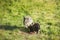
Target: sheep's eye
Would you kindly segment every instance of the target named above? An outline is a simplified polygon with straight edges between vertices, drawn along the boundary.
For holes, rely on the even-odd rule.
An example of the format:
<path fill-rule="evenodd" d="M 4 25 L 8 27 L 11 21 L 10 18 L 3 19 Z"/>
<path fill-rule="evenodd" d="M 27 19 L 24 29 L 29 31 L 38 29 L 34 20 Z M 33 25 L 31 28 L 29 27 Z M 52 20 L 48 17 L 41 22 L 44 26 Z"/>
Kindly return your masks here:
<path fill-rule="evenodd" d="M 29 18 L 26 18 L 26 20 L 29 20 Z"/>

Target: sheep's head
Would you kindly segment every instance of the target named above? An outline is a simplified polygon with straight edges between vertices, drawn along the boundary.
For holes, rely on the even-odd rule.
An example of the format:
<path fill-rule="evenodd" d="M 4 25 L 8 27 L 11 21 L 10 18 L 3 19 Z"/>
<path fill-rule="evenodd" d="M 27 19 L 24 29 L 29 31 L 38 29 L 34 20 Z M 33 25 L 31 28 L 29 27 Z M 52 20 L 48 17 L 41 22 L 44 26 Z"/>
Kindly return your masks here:
<path fill-rule="evenodd" d="M 30 26 L 33 22 L 32 18 L 29 16 L 25 16 L 24 19 L 23 24 L 24 22 L 24 24 L 27 29 L 29 25 Z"/>

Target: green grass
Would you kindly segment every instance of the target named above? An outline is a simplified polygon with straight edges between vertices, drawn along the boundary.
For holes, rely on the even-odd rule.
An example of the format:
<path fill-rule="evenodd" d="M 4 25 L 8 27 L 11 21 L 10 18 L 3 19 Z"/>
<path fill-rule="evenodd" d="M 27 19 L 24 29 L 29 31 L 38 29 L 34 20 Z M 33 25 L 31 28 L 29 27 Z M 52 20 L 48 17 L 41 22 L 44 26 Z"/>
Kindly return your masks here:
<path fill-rule="evenodd" d="M 0 0 L 0 40 L 60 40 L 60 0 Z M 35 34 L 31 35 L 33 34 L 28 34 L 27 31 L 28 30 L 24 28 L 23 21 L 23 17 L 26 16 L 27 15 L 31 16 L 34 21 L 35 22 L 39 22 L 41 26 L 40 28 L 42 28 L 39 30 L 42 30 L 38 33 L 40 34 Z"/>

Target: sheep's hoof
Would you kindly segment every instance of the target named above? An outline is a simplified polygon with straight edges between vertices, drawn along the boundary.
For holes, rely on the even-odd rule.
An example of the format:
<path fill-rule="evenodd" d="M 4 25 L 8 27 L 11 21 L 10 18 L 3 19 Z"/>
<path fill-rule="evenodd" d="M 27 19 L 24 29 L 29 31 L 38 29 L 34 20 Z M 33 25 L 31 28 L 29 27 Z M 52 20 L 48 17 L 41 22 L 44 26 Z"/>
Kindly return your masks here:
<path fill-rule="evenodd" d="M 30 34 L 34 34 L 34 32 L 30 32 Z"/>

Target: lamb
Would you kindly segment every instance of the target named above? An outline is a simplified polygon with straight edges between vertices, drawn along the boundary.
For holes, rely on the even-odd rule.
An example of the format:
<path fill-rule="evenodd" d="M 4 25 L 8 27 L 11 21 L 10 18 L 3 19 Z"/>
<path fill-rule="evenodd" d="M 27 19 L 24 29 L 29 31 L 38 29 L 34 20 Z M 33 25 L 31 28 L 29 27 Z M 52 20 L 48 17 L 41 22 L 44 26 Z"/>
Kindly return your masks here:
<path fill-rule="evenodd" d="M 29 29 L 29 33 L 38 33 L 38 32 L 40 28 L 40 27 L 39 23 L 34 23 L 32 18 L 29 16 L 25 16 L 24 19 L 23 24 L 24 22 L 25 27 Z"/>

